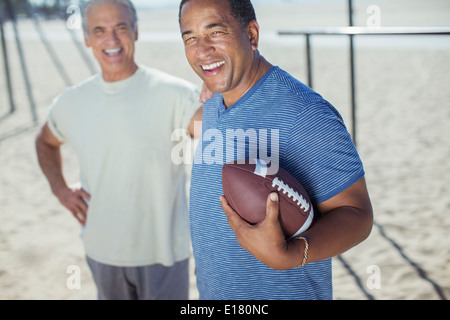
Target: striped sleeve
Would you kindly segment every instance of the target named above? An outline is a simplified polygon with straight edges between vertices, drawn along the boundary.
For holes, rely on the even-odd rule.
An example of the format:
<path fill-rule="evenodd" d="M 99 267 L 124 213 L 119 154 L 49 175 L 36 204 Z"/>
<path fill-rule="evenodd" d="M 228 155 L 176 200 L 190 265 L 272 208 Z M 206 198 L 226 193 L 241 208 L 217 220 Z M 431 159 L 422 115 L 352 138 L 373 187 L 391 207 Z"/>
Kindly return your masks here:
<path fill-rule="evenodd" d="M 335 108 L 325 100 L 320 99 L 308 104 L 299 114 L 291 129 L 286 156 L 287 169 L 293 173 L 302 183 L 314 202 L 319 203 L 329 199 L 343 191 L 364 176 L 363 166 L 357 151 L 341 117 Z"/>

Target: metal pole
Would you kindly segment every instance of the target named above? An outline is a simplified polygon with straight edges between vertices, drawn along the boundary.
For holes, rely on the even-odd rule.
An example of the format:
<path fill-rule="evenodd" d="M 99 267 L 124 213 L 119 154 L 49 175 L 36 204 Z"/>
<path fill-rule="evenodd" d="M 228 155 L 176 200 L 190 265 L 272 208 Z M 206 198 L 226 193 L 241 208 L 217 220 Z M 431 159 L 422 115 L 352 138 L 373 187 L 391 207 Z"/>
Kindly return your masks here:
<path fill-rule="evenodd" d="M 352 120 L 352 138 L 356 146 L 357 140 L 357 112 L 356 91 L 355 52 L 353 38 L 357 36 L 381 36 L 394 35 L 398 36 L 427 35 L 450 35 L 450 27 L 385 27 L 375 28 L 350 26 L 350 27 L 311 28 L 291 31 L 279 31 L 278 35 L 299 35 L 303 36 L 334 35 L 342 35 L 349 36 L 350 42 L 350 59 L 351 85 L 351 100 L 352 108 L 351 112 Z M 353 3 L 349 0 L 349 15 L 350 23 L 353 24 L 353 20 L 351 15 L 352 11 L 351 4 Z"/>
<path fill-rule="evenodd" d="M 96 74 L 97 72 L 95 67 L 91 60 L 82 44 L 78 39 L 76 34 L 75 31 L 67 28 L 68 31 L 72 39 L 72 40 L 76 47 L 86 64 L 92 75 Z"/>
<path fill-rule="evenodd" d="M 357 143 L 357 134 L 356 99 L 356 90 L 355 83 L 356 85 L 355 64 L 354 39 L 354 35 L 349 35 L 350 45 L 350 66 L 351 88 L 351 101 L 352 133 L 353 141 L 356 147 Z M 352 0 L 348 0 L 349 18 L 349 24 L 351 28 L 353 25 L 353 11 Z"/>
<path fill-rule="evenodd" d="M 11 80 L 9 65 L 7 49 L 4 33 L 3 22 L 3 17 L 2 6 L 0 6 L 0 33 L 2 48 L 4 64 L 5 74 L 8 91 L 10 107 L 10 113 L 13 113 L 15 110 L 15 106 L 13 96 Z"/>
<path fill-rule="evenodd" d="M 25 80 L 26 87 L 29 100 L 33 119 L 33 122 L 36 123 L 38 122 L 38 118 L 35 103 L 32 94 L 31 84 L 29 80 L 26 64 L 24 56 L 18 31 L 16 21 L 17 21 L 14 9 L 10 1 L 11 0 L 6 0 L 6 2 L 13 27 L 15 35 L 17 47 L 22 68 L 24 80 Z"/>
<path fill-rule="evenodd" d="M 27 0 L 26 5 L 26 12 L 28 16 L 32 19 L 40 38 L 46 49 L 57 69 L 60 75 L 67 86 L 71 86 L 72 84 L 70 78 L 62 64 L 53 48 L 47 38 L 41 26 L 40 21 L 38 15 L 33 13 L 33 9 Z"/>
<path fill-rule="evenodd" d="M 310 43 L 310 35 L 308 34 L 305 35 L 306 39 L 306 49 L 307 65 L 308 81 L 308 85 L 312 90 L 313 86 L 312 69 L 311 44 Z"/>
<path fill-rule="evenodd" d="M 354 36 L 350 34 L 350 61 L 351 69 L 350 67 L 351 79 L 351 107 L 352 113 L 351 111 L 352 119 L 352 131 L 353 141 L 356 147 L 357 143 L 357 119 L 356 112 L 357 114 L 356 105 L 356 84 L 355 63 L 354 40 Z"/>
<path fill-rule="evenodd" d="M 349 22 L 349 26 L 353 26 L 353 2 L 352 0 L 348 0 L 348 14 Z"/>
<path fill-rule="evenodd" d="M 82 43 L 80 42 L 74 29 L 66 28 L 70 35 L 72 39 L 72 41 L 76 47 L 81 56 L 85 62 L 88 68 L 93 75 L 97 73 L 96 68 L 87 53 L 86 49 Z M 63 20 L 65 24 L 65 19 L 64 14 L 62 15 L 63 19 Z M 85 1 L 84 1 L 80 4 L 84 4 Z M 68 13 L 70 12 L 65 12 Z"/>

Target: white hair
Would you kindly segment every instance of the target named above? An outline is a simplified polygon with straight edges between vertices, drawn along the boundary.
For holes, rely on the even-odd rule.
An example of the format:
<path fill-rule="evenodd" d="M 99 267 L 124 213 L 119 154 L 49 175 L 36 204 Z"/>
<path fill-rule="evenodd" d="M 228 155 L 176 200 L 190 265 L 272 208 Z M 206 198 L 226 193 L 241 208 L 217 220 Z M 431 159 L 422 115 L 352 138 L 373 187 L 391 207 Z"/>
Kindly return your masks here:
<path fill-rule="evenodd" d="M 89 31 L 87 23 L 87 16 L 89 9 L 98 4 L 105 3 L 109 3 L 125 5 L 128 10 L 131 22 L 131 26 L 134 32 L 135 31 L 137 30 L 137 13 L 135 7 L 131 1 L 129 0 L 90 0 L 83 6 L 82 23 L 83 29 L 88 36 L 89 36 Z"/>

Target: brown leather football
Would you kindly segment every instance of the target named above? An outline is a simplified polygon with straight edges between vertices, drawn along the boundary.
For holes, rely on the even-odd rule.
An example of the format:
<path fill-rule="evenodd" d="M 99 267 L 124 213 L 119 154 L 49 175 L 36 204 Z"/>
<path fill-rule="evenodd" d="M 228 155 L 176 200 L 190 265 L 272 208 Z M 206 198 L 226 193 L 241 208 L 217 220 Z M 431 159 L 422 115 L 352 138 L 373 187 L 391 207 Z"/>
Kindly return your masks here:
<path fill-rule="evenodd" d="M 224 195 L 232 208 L 245 220 L 252 225 L 265 220 L 267 199 L 270 193 L 277 192 L 279 196 L 280 210 L 279 214 L 280 222 L 284 234 L 287 239 L 297 237 L 309 228 L 313 220 L 314 213 L 313 206 L 305 189 L 290 173 L 280 167 L 276 174 L 268 174 L 267 165 L 264 161 L 258 160 L 249 160 L 247 159 L 224 164 L 222 171 L 222 183 Z"/>

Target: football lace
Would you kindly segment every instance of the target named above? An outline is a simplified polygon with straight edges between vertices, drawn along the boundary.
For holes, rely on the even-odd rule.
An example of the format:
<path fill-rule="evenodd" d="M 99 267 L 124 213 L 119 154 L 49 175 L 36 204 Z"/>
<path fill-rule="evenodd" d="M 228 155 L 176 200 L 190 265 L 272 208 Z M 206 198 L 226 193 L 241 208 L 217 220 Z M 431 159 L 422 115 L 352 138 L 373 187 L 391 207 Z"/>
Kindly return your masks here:
<path fill-rule="evenodd" d="M 272 182 L 272 187 L 278 187 L 278 191 L 282 191 L 284 193 L 282 194 L 287 194 L 288 198 L 292 198 L 295 203 L 296 201 L 298 206 L 299 205 L 301 209 L 305 211 L 305 212 L 309 210 L 310 205 L 308 201 L 301 195 L 288 185 L 282 180 L 275 177 Z"/>

